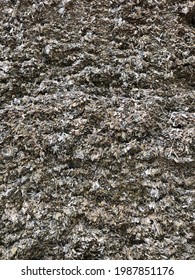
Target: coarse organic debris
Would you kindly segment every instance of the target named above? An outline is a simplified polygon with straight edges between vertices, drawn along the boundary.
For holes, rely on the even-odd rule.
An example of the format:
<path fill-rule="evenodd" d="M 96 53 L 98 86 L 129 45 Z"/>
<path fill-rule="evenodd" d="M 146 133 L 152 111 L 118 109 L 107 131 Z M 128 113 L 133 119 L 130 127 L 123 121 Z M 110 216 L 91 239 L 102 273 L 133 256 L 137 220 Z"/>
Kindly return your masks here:
<path fill-rule="evenodd" d="M 195 259 L 195 218 L 194 214 L 195 158 L 195 108 L 194 1 L 146 0 L 111 0 L 46 0 L 42 1 L 28 0 L 8 1 L 0 1 L 0 259 L 180 259 Z"/>

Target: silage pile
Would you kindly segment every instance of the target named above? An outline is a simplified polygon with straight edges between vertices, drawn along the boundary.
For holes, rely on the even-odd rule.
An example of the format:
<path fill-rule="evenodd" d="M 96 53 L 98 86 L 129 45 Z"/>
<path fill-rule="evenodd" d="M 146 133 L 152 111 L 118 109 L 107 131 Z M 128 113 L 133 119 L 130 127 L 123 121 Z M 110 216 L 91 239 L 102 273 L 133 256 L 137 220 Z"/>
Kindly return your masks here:
<path fill-rule="evenodd" d="M 66 0 L 24 1 L 20 0 L 14 5 L 7 1 L 0 2 L 0 183 L 0 259 L 195 259 L 194 196 L 194 143 L 195 135 L 194 88 L 195 84 L 194 29 L 184 17 L 194 4 L 194 1 L 145 0 L 115 1 Z"/>

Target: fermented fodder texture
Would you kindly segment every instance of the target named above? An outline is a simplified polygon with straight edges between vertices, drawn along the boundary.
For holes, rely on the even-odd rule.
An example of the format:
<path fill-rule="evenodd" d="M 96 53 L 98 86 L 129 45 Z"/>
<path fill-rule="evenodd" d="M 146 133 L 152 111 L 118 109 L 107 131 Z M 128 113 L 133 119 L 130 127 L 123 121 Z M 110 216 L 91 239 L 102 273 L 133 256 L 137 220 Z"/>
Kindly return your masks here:
<path fill-rule="evenodd" d="M 14 5 L 9 1 L 1 1 L 0 10 L 0 102 L 0 213 L 1 217 L 0 230 L 0 259 L 194 259 L 194 253 L 194 157 L 194 28 L 186 20 L 186 16 L 193 7 L 193 1 L 81 1 L 18 1 Z"/>

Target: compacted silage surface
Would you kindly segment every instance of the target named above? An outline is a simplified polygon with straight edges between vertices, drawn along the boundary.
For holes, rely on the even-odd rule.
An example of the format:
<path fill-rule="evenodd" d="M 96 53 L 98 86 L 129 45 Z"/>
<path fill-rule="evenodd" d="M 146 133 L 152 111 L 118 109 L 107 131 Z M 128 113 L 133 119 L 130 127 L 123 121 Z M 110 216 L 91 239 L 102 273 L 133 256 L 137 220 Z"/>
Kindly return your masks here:
<path fill-rule="evenodd" d="M 194 40 L 195 36 L 193 6 L 195 1 L 147 0 L 120 0 L 106 1 L 75 0 L 15 1 L 0 0 L 0 222 L 0 259 L 195 259 L 194 187 L 195 183 L 194 170 L 194 147 L 195 125 L 194 99 L 195 73 Z"/>

